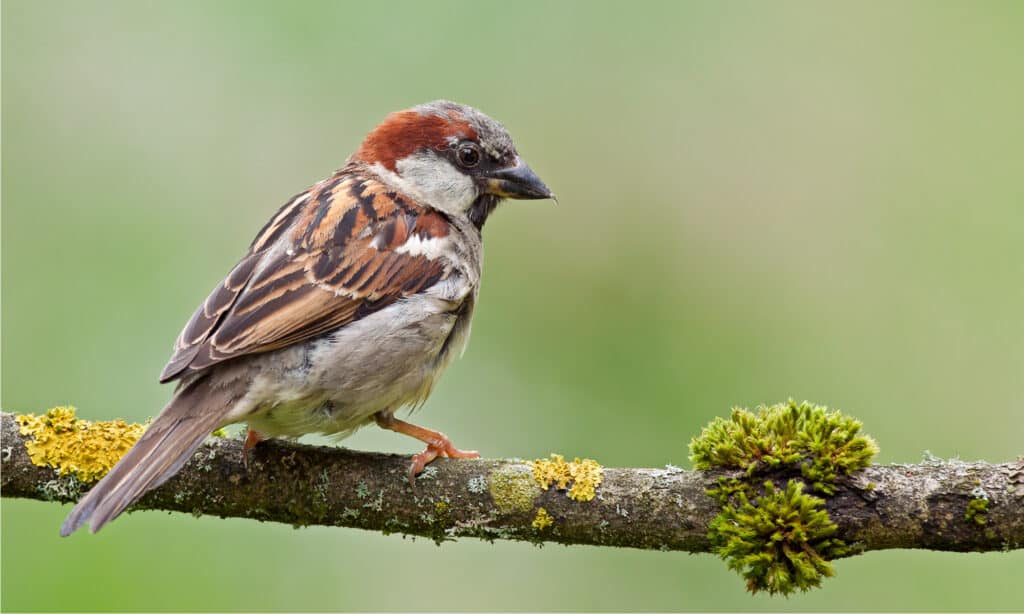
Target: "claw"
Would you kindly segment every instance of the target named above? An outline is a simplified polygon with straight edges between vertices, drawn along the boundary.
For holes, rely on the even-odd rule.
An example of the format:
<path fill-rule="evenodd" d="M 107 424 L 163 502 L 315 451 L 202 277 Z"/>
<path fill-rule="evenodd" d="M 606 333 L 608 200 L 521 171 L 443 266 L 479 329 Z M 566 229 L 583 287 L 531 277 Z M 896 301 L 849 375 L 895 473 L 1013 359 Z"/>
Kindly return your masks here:
<path fill-rule="evenodd" d="M 411 486 L 415 486 L 415 480 L 418 475 L 423 472 L 426 466 L 440 455 L 440 451 L 434 447 L 429 445 L 424 451 L 414 455 L 408 471 L 408 479 Z"/>
<path fill-rule="evenodd" d="M 426 465 L 439 457 L 472 459 L 481 457 L 478 451 L 464 451 L 454 447 L 446 435 L 438 433 L 437 441 L 429 442 L 425 450 L 413 456 L 408 473 L 410 485 L 415 485 L 415 478 L 424 471 Z"/>
<path fill-rule="evenodd" d="M 411 485 L 415 485 L 415 477 L 423 472 L 427 464 L 439 457 L 458 458 L 479 458 L 480 454 L 476 451 L 464 451 L 455 447 L 448 438 L 442 433 L 414 425 L 410 423 L 394 418 L 393 415 L 377 414 L 375 418 L 378 425 L 383 428 L 411 436 L 426 443 L 427 447 L 424 451 L 414 455 L 408 473 L 408 477 Z"/>

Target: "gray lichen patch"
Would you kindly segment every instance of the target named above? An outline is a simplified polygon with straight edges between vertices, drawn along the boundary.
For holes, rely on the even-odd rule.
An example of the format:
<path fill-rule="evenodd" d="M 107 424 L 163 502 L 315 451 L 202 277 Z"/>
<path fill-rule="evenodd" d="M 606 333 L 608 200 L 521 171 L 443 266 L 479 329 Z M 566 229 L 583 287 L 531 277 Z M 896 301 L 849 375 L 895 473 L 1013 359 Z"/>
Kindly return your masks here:
<path fill-rule="evenodd" d="M 366 483 L 361 481 L 356 485 L 355 490 L 356 494 L 359 499 L 364 499 L 368 497 L 369 493 L 369 489 Z"/>
<path fill-rule="evenodd" d="M 39 485 L 38 490 L 45 500 L 58 501 L 75 501 L 81 497 L 82 489 L 82 482 L 72 475 L 63 475 Z"/>
<path fill-rule="evenodd" d="M 482 494 L 488 490 L 488 484 L 487 479 L 483 476 L 476 476 L 468 480 L 467 489 L 470 493 L 477 494 Z"/>

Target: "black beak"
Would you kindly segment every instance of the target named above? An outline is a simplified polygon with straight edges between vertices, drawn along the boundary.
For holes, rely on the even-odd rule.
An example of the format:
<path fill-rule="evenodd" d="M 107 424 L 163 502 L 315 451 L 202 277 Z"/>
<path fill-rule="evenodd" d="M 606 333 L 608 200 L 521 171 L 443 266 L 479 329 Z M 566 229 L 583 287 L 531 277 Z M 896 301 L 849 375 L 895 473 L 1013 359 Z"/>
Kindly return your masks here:
<path fill-rule="evenodd" d="M 532 170 L 517 156 L 515 165 L 489 172 L 484 177 L 484 188 L 487 193 L 503 198 L 522 199 L 539 199 L 554 198 L 554 194 L 549 189 Z"/>

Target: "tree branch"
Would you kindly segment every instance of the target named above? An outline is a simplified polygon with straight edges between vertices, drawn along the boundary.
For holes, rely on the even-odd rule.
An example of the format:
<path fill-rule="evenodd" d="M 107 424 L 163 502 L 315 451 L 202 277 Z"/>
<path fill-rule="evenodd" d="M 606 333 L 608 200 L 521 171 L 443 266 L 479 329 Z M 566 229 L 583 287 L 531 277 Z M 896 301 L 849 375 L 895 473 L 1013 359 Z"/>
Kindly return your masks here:
<path fill-rule="evenodd" d="M 504 539 L 703 552 L 712 551 L 707 527 L 720 511 L 720 503 L 705 494 L 721 477 L 738 477 L 736 472 L 606 468 L 593 501 L 574 501 L 557 488 L 542 490 L 533 479 L 530 465 L 520 460 L 437 460 L 410 487 L 406 475 L 410 457 L 270 441 L 259 444 L 251 454 L 249 471 L 242 464 L 242 443 L 237 439 L 209 438 L 178 475 L 145 497 L 132 509 L 155 509 L 303 525 L 341 526 L 430 537 L 438 541 L 467 536 L 490 540 Z M 839 528 L 838 536 L 860 551 L 895 548 L 920 548 L 951 551 L 997 551 L 1024 547 L 1024 461 L 1009 463 L 928 462 L 917 465 L 872 466 L 840 481 L 837 494 L 827 499 L 827 512 Z M 31 463 L 13 414 L 2 413 L 2 496 L 65 502 L 75 501 L 86 487 L 74 477 Z"/>

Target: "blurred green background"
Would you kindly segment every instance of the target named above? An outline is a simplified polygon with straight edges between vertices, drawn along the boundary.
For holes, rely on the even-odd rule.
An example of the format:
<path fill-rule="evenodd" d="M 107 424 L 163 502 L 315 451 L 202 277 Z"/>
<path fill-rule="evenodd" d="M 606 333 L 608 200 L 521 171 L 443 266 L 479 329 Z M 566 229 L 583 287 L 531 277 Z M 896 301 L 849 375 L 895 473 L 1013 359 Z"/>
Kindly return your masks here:
<path fill-rule="evenodd" d="M 682 3 L 68 2 L 3 1 L 2 405 L 5 411 L 38 412 L 57 404 L 75 404 L 85 418 L 146 420 L 172 392 L 155 381 L 181 325 L 285 198 L 332 172 L 385 113 L 444 96 L 476 106 L 507 124 L 524 157 L 558 194 L 561 201 L 508 203 L 488 222 L 486 274 L 469 350 L 443 380 L 418 420 L 491 457 L 590 456 L 610 466 L 687 465 L 687 443 L 705 422 L 734 406 L 806 397 L 859 416 L 882 446 L 881 462 L 917 462 L 926 449 L 939 456 L 1005 461 L 1021 453 L 1024 439 L 1024 3 L 1002 3 Z M 984 555 L 894 551 L 843 560 L 821 590 L 788 599 L 746 595 L 741 580 L 710 555 L 465 541 L 443 545 L 351 530 L 306 528 L 155 513 L 126 515 L 99 534 L 60 539 L 56 529 L 69 507 L 4 499 L 2 599 L 7 610 L 606 610 L 967 610 L 1024 608 L 1024 552 Z M 368 428 L 345 442 L 349 447 L 406 452 L 419 450 L 410 439 Z"/>

